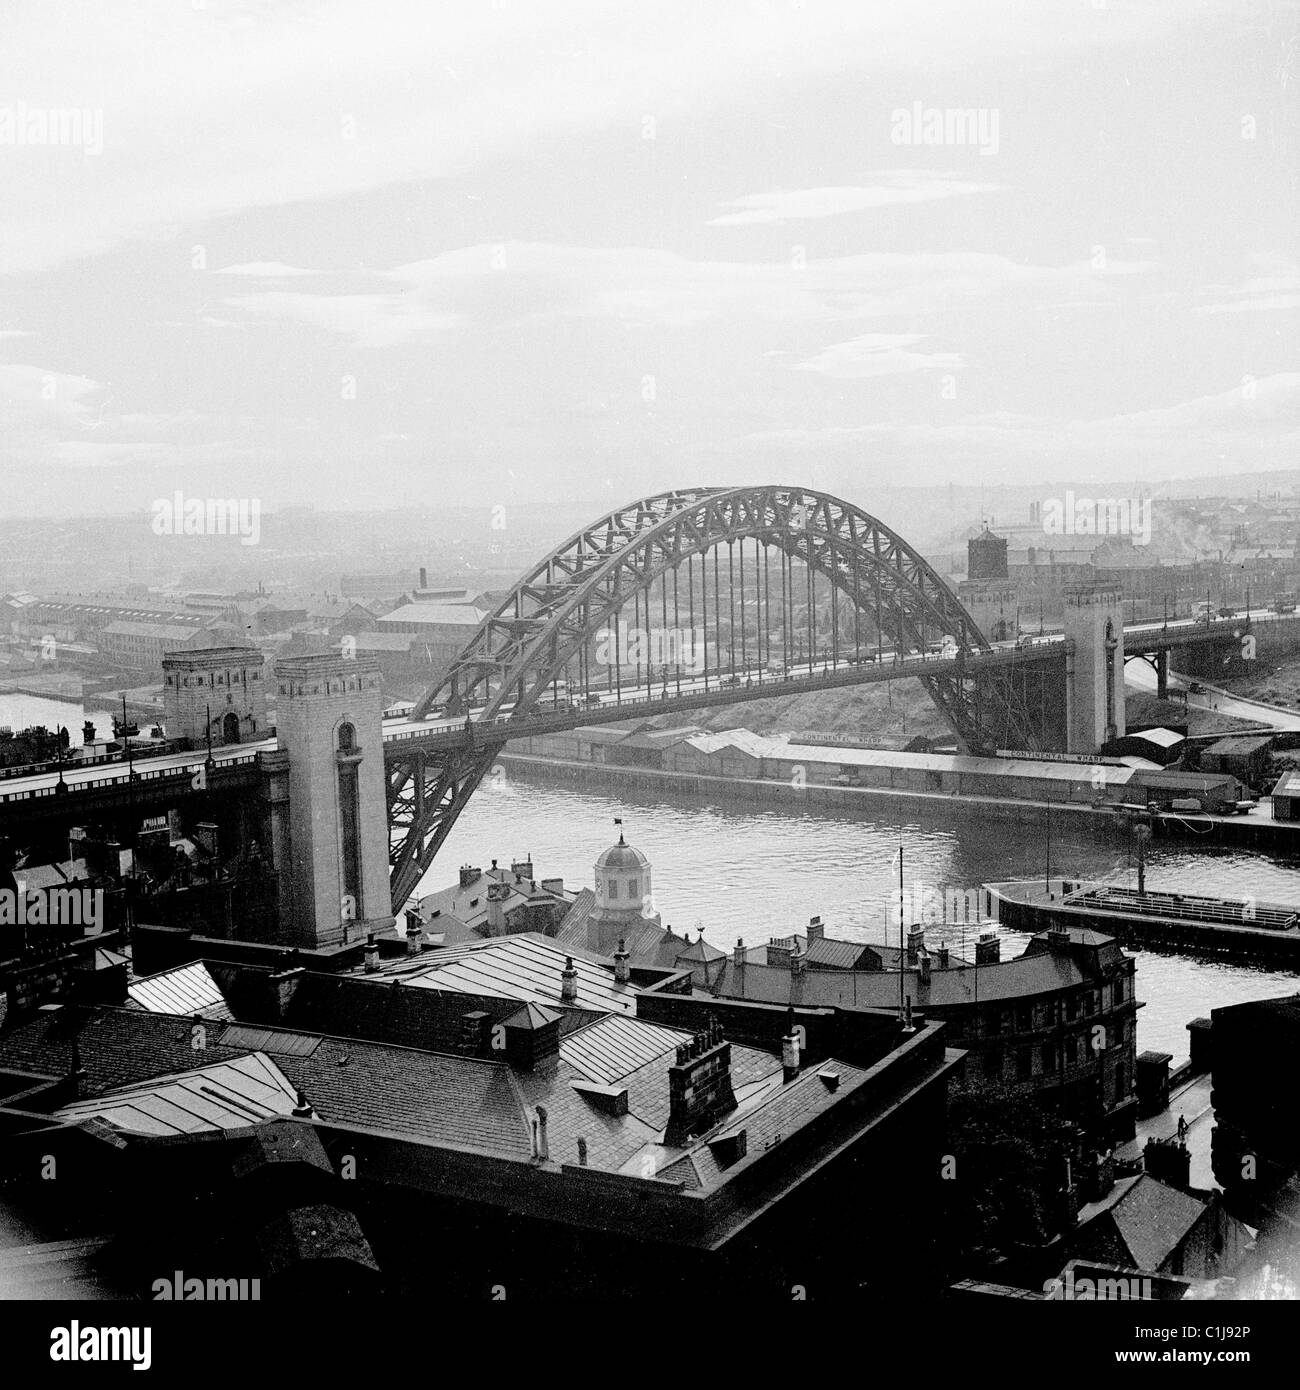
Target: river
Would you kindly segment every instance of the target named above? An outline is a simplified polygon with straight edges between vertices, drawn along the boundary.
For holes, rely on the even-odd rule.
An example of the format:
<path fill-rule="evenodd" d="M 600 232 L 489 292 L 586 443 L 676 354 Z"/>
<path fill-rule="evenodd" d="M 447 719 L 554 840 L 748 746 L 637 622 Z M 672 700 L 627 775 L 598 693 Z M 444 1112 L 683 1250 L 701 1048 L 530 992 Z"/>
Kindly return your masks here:
<path fill-rule="evenodd" d="M 820 914 L 830 936 L 869 942 L 886 940 L 886 910 L 897 889 L 897 851 L 902 841 L 905 887 L 911 901 L 915 884 L 960 891 L 992 880 L 1040 875 L 1046 866 L 1046 836 L 1025 826 L 936 803 L 851 808 L 773 804 L 770 808 L 633 788 L 596 790 L 551 784 L 500 770 L 486 779 L 457 823 L 420 889 L 423 894 L 447 885 L 464 862 L 481 866 L 531 855 L 536 878 L 563 877 L 569 889 L 591 885 L 594 859 L 618 837 L 613 818 L 621 817 L 626 838 L 650 858 L 655 908 L 676 931 L 701 929 L 709 943 L 729 950 L 739 937 L 751 946 L 805 928 L 810 916 Z M 1225 1004 L 1300 991 L 1300 975 L 1149 952 L 1138 952 L 1138 1048 L 1170 1052 L 1177 1062 L 1188 1055 L 1187 1022 Z M 1147 886 L 1300 904 L 1300 871 L 1257 852 L 1158 839 L 1148 846 Z M 1125 838 L 1116 831 L 1055 817 L 1052 823 L 1051 872 L 1081 877 L 1130 879 L 1133 870 Z M 926 936 L 959 942 L 959 932 L 931 926 Z M 1003 958 L 1018 953 L 1021 936 L 1003 944 Z"/>
<path fill-rule="evenodd" d="M 98 738 L 113 738 L 112 714 L 104 709 L 87 710 L 79 703 L 10 692 L 0 693 L 0 727 L 8 726 L 16 733 L 28 728 L 42 725 L 52 731 L 62 724 L 68 729 L 72 745 L 78 748 L 82 741 L 82 725 L 87 718 L 94 722 Z"/>

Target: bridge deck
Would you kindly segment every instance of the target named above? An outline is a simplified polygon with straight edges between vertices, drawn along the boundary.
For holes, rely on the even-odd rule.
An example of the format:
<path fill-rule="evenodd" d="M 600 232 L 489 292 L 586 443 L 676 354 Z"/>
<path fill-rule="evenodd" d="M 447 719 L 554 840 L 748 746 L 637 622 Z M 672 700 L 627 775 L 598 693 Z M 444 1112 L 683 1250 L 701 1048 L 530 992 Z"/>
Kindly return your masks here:
<path fill-rule="evenodd" d="M 487 742 L 559 732 L 587 725 L 857 685 L 956 673 L 958 662 L 928 653 L 894 658 L 886 652 L 884 660 L 804 664 L 782 677 L 755 666 L 747 676 L 713 675 L 672 682 L 668 693 L 599 695 L 596 703 L 574 708 L 539 709 L 516 719 L 509 708 L 487 720 L 481 710 L 470 711 L 470 721 Z M 151 782 L 190 775 L 208 759 L 206 750 L 136 756 L 130 765 L 123 754 L 88 765 L 73 764 L 0 778 L 0 811 L 16 812 L 24 802 L 49 796 L 114 790 L 135 782 Z M 1225 640 L 1245 618 L 1244 612 L 1229 619 L 1191 620 L 1134 624 L 1125 628 L 1125 650 L 1134 654 Z M 437 749 L 459 745 L 464 739 L 465 718 L 411 719 L 403 716 L 384 720 L 382 735 L 386 761 L 398 761 L 417 748 Z M 967 673 L 1053 659 L 1064 642 L 1063 634 L 1053 633 L 994 644 L 993 650 L 966 655 L 961 665 Z M 258 755 L 278 748 L 275 737 L 252 743 L 215 749 L 211 757 L 221 770 L 256 762 Z M 1294 616 L 1251 612 L 1251 624 Z M 57 791 L 61 780 L 68 792 Z"/>

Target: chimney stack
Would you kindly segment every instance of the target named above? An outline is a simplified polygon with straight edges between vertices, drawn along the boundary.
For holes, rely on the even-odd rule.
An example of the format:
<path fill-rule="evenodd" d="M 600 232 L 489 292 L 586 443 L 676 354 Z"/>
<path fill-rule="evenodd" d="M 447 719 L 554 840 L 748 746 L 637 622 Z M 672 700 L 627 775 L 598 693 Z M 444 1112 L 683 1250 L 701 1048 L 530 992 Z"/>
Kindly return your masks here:
<path fill-rule="evenodd" d="M 570 1004 L 577 1003 L 577 972 L 573 964 L 573 957 L 567 957 L 565 967 L 561 973 L 561 1001 Z"/>
<path fill-rule="evenodd" d="M 982 933 L 976 945 L 975 961 L 977 965 L 1000 963 L 1000 938 L 993 932 Z"/>
<path fill-rule="evenodd" d="M 537 1158 L 544 1162 L 549 1160 L 549 1149 L 547 1131 L 548 1112 L 544 1106 L 538 1104 L 536 1108 L 537 1122 Z"/>
<path fill-rule="evenodd" d="M 820 941 L 824 939 L 825 929 L 820 915 L 811 917 L 807 930 L 807 939 L 810 944 L 815 941 Z"/>
<path fill-rule="evenodd" d="M 615 972 L 615 982 L 623 984 L 628 983 L 630 976 L 629 963 L 629 954 L 626 949 L 626 940 L 620 938 L 618 950 L 614 954 Z"/>
<path fill-rule="evenodd" d="M 917 958 L 918 978 L 920 983 L 929 984 L 931 976 L 931 966 L 929 953 L 922 944 L 917 950 Z"/>
<path fill-rule="evenodd" d="M 906 965 L 913 966 L 917 965 L 918 951 L 924 944 L 924 927 L 919 924 L 915 924 L 908 929 L 906 941 Z"/>
<path fill-rule="evenodd" d="M 782 1040 L 783 1083 L 789 1083 L 797 1077 L 800 1067 L 800 1051 L 799 1038 L 794 1021 L 793 1009 L 787 1013 L 787 1031 Z"/>
<path fill-rule="evenodd" d="M 303 1091 L 300 1088 L 297 1092 L 297 1102 L 292 1111 L 293 1116 L 300 1118 L 309 1119 L 314 1118 L 314 1112 Z"/>
<path fill-rule="evenodd" d="M 375 973 L 379 968 L 379 950 L 374 931 L 368 935 L 364 956 L 364 969 L 366 973 Z"/>
<path fill-rule="evenodd" d="M 427 589 L 427 574 L 426 567 L 421 566 L 419 570 L 419 586 L 421 590 Z"/>
<path fill-rule="evenodd" d="M 733 965 L 738 968 L 742 968 L 746 962 L 746 954 L 743 939 L 738 938 L 733 953 Z"/>
<path fill-rule="evenodd" d="M 406 922 L 407 950 L 409 955 L 419 954 L 420 948 L 420 938 L 422 931 L 422 926 L 418 912 L 408 909 L 405 914 Z"/>
<path fill-rule="evenodd" d="M 588 1163 L 588 1148 L 586 1139 L 580 1136 L 577 1141 L 578 1158 L 579 1166 L 586 1167 Z"/>
<path fill-rule="evenodd" d="M 796 943 L 789 956 L 789 964 L 792 977 L 798 977 L 804 975 L 807 953 Z"/>
<path fill-rule="evenodd" d="M 74 1036 L 72 1046 L 68 1081 L 73 1100 L 84 1098 L 86 1078 L 86 1070 L 82 1064 L 78 1039 Z"/>
<path fill-rule="evenodd" d="M 937 949 L 936 954 L 938 967 L 942 969 L 948 968 L 949 962 L 949 949 L 945 943 L 941 943 Z"/>
<path fill-rule="evenodd" d="M 96 735 L 93 721 L 88 720 L 83 723 L 83 745 L 89 745 L 94 743 Z"/>

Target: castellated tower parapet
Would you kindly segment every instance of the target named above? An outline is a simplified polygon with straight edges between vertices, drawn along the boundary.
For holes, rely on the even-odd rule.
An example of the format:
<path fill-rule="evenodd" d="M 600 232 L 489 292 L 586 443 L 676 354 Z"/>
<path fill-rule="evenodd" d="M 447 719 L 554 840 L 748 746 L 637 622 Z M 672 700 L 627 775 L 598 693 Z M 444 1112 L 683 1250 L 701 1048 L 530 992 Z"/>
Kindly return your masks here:
<path fill-rule="evenodd" d="M 332 655 L 283 657 L 274 667 L 278 740 L 289 760 L 289 869 L 292 880 L 292 933 L 302 945 L 329 946 L 359 939 L 368 931 L 390 929 L 394 922 L 389 883 L 387 803 L 382 744 L 382 686 L 377 662 Z"/>

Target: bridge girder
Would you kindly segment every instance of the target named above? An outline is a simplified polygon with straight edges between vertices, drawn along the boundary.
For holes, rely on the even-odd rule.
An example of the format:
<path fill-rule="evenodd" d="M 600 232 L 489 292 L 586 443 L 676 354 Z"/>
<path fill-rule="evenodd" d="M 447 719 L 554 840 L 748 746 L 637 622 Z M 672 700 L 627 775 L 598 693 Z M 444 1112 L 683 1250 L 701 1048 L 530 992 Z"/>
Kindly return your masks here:
<path fill-rule="evenodd" d="M 799 487 L 759 486 L 736 488 L 698 488 L 660 493 L 613 510 L 577 532 L 524 576 L 480 625 L 444 675 L 421 696 L 410 717 L 423 718 L 439 703 L 456 716 L 480 697 L 485 721 L 511 701 L 510 721 L 525 717 L 560 673 L 640 594 L 647 594 L 658 580 L 717 547 L 751 540 L 776 548 L 830 582 L 898 649 L 920 648 L 949 635 L 961 650 L 988 651 L 991 645 L 942 577 L 904 540 L 872 515 L 827 494 Z M 389 795 L 393 902 L 397 911 L 415 888 L 502 744 L 479 742 L 468 731 L 464 747 L 454 754 L 414 758 L 389 770 Z M 997 740 L 1032 749 L 1040 743 L 1035 723 L 1012 683 L 988 673 L 978 687 L 957 668 L 952 675 L 922 677 L 924 686 L 954 732 L 967 746 L 986 747 Z"/>

